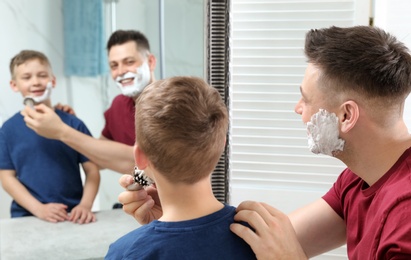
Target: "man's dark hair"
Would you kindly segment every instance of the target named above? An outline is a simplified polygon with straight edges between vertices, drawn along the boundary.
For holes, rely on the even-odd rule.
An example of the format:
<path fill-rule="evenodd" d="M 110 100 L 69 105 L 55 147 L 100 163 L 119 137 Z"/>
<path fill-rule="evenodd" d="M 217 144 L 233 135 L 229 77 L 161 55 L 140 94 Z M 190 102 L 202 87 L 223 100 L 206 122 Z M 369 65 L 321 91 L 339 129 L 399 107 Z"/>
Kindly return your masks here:
<path fill-rule="evenodd" d="M 392 101 L 405 97 L 411 91 L 411 57 L 409 51 L 405 45 L 393 36 L 379 28 L 367 26 L 359 26 L 343 28 L 332 26 L 333 27 L 309 31 L 306 36 L 305 47 L 305 53 L 309 62 L 317 66 L 321 71 L 320 81 L 323 83 L 323 86 L 337 92 L 346 91 L 353 91 L 370 98 L 386 98 Z"/>
<path fill-rule="evenodd" d="M 113 45 L 120 45 L 130 41 L 134 41 L 137 45 L 138 50 L 141 51 L 146 51 L 144 50 L 150 51 L 149 41 L 148 40 L 145 36 L 145 35 L 138 31 L 132 30 L 116 30 L 110 37 L 107 44 L 107 51 L 109 51 Z"/>

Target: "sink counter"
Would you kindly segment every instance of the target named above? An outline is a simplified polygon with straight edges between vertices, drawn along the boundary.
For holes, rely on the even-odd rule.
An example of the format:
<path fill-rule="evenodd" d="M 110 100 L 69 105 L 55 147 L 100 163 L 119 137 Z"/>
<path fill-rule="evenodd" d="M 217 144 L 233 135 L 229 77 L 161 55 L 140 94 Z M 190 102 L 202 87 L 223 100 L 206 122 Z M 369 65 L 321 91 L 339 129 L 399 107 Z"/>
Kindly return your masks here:
<path fill-rule="evenodd" d="M 23 260 L 34 259 L 57 259 L 61 260 L 66 259 L 103 259 L 107 252 L 109 245 L 120 237 L 140 226 L 136 220 L 131 216 L 122 211 L 122 209 L 115 209 L 111 210 L 96 212 L 97 221 L 93 223 L 80 225 L 69 222 L 50 223 L 39 219 L 35 217 L 28 217 L 5 219 L 0 219 L 0 259 L 4 260 L 25 259 Z"/>

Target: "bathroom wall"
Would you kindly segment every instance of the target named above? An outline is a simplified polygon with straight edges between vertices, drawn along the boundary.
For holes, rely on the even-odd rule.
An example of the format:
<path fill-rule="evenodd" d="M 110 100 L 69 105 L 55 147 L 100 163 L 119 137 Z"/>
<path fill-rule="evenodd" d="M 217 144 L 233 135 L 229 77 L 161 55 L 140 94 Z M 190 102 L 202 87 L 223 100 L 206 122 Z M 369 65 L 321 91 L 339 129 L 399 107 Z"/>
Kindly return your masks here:
<path fill-rule="evenodd" d="M 410 14 L 411 6 L 411 1 L 405 0 L 374 0 L 374 8 L 375 14 L 374 25 L 380 27 L 396 36 L 402 42 L 411 50 L 411 34 L 410 30 L 411 18 Z M 405 105 L 404 114 L 404 120 L 410 132 L 411 129 L 411 97 L 409 96 L 406 101 Z"/>
<path fill-rule="evenodd" d="M 104 124 L 103 112 L 107 109 L 113 97 L 119 93 L 109 76 L 104 76 L 92 78 L 66 77 L 63 71 L 64 52 L 63 45 L 63 31 L 62 0 L 0 0 L 0 26 L 2 30 L 0 69 L 0 124 L 23 108 L 21 95 L 12 91 L 9 86 L 10 75 L 8 67 L 10 58 L 23 49 L 34 49 L 45 53 L 49 58 L 57 79 L 57 84 L 51 98 L 53 104 L 59 102 L 70 105 L 75 109 L 77 116 L 84 121 L 95 138 L 99 137 Z M 165 77 L 177 75 L 191 75 L 203 77 L 203 52 L 204 31 L 203 20 L 204 0 L 180 0 L 178 1 L 164 1 Z M 104 0 L 105 14 L 106 40 L 114 29 L 134 29 L 139 30 L 146 34 L 151 44 L 151 51 L 157 56 L 158 62 L 156 70 L 156 78 L 160 79 L 159 62 L 159 1 L 147 0 L 113 0 L 115 9 L 113 17 L 111 0 Z M 109 170 L 101 170 L 102 179 L 99 193 L 93 209 L 98 210 L 111 209 L 121 191 L 118 181 L 120 174 Z M 0 219 L 9 217 L 10 196 L 0 188 Z M 112 28 L 112 17 L 114 18 L 115 28 Z"/>

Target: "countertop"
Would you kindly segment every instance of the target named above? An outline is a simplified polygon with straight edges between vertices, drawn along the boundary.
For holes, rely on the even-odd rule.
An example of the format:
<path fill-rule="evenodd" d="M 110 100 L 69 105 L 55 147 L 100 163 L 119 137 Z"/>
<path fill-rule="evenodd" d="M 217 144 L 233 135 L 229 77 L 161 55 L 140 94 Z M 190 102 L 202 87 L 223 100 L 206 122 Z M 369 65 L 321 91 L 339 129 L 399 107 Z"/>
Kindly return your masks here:
<path fill-rule="evenodd" d="M 131 216 L 123 212 L 121 208 L 111 210 L 96 212 L 97 221 L 93 223 L 80 225 L 69 222 L 50 223 L 39 219 L 35 217 L 27 217 L 7 219 L 0 220 L 0 259 L 3 260 L 56 259 L 60 260 L 67 259 L 103 259 L 107 252 L 109 245 L 122 236 L 140 226 L 136 220 Z"/>

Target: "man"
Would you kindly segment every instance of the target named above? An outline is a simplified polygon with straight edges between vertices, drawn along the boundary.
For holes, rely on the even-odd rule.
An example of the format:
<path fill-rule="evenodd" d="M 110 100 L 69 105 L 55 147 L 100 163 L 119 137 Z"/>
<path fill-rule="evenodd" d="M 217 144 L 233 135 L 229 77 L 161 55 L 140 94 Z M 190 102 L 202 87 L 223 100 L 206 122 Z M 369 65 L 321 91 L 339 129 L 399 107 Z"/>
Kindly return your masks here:
<path fill-rule="evenodd" d="M 134 102 L 143 88 L 155 80 L 154 73 L 156 62 L 154 55 L 150 53 L 149 43 L 146 37 L 140 32 L 131 30 L 126 31 L 122 30 L 118 30 L 111 35 L 108 41 L 107 45 L 109 65 L 112 78 L 120 89 L 122 94 L 116 97 L 113 101 L 110 108 L 105 112 L 106 123 L 99 140 L 82 133 L 63 123 L 52 109 L 42 105 L 35 106 L 35 110 L 27 108 L 22 112 L 26 124 L 38 134 L 48 138 L 59 140 L 81 153 L 97 164 L 102 168 L 108 168 L 121 173 L 130 173 L 133 169 L 134 165 L 133 152 L 133 147 L 135 139 L 134 128 Z"/>
<path fill-rule="evenodd" d="M 411 90 L 411 57 L 407 48 L 393 36 L 377 28 L 365 26 L 357 26 L 348 28 L 333 27 L 309 31 L 306 37 L 305 48 L 308 64 L 303 81 L 300 88 L 302 97 L 296 105 L 295 110 L 306 124 L 309 137 L 309 145 L 312 152 L 326 154 L 337 158 L 347 165 L 333 186 L 322 198 L 292 213 L 288 216 L 267 204 L 248 201 L 240 204 L 235 220 L 248 222 L 252 229 L 238 223 L 231 225 L 231 230 L 250 244 L 258 259 L 306 259 L 340 246 L 346 243 L 349 259 L 411 259 L 411 237 L 409 233 L 411 226 L 409 219 L 411 212 L 411 137 L 403 119 L 404 102 Z M 118 197 L 126 212 L 134 215 L 139 222 L 146 223 L 161 216 L 161 209 L 153 186 L 146 191 L 124 192 Z M 120 183 L 125 188 L 131 181 L 127 176 L 122 176 Z"/>

